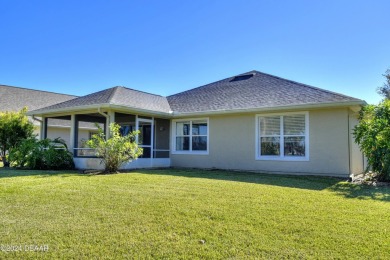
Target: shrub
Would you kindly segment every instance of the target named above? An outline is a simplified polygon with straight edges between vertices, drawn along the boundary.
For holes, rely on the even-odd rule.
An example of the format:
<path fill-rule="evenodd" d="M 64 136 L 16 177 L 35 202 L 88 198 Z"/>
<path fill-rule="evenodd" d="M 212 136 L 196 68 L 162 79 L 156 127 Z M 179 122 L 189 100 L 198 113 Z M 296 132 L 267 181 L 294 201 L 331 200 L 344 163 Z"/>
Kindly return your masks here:
<path fill-rule="evenodd" d="M 378 179 L 383 180 L 390 181 L 390 100 L 386 99 L 377 105 L 367 105 L 362 108 L 359 118 L 360 120 L 359 124 L 354 129 L 354 133 L 355 141 L 359 144 L 362 151 L 367 158 L 369 167 L 378 174 Z"/>
<path fill-rule="evenodd" d="M 93 135 L 91 139 L 86 142 L 86 144 L 88 147 L 96 149 L 96 156 L 101 157 L 101 163 L 104 164 L 105 172 L 108 173 L 112 173 L 117 172 L 120 167 L 124 164 L 138 158 L 143 153 L 142 148 L 139 148 L 136 142 L 136 137 L 139 133 L 139 131 L 135 131 L 125 136 L 121 135 L 120 130 L 120 125 L 113 123 L 109 125 L 110 133 L 110 137 L 106 139 L 102 129 L 99 126 L 99 130 L 97 134 Z"/>
<path fill-rule="evenodd" d="M 20 112 L 0 112 L 0 155 L 5 167 L 9 166 L 8 165 L 7 158 L 7 153 L 12 149 L 20 145 L 23 140 L 33 137 L 34 125 L 29 121 L 27 115 L 26 117 L 27 108 L 23 108 Z"/>
<path fill-rule="evenodd" d="M 19 167 L 32 169 L 51 170 L 57 170 L 74 169 L 73 155 L 68 151 L 65 141 L 59 138 L 52 140 L 51 139 L 37 140 L 34 138 L 23 140 L 18 147 L 14 148 L 10 151 L 9 158 L 10 163 L 14 167 Z"/>

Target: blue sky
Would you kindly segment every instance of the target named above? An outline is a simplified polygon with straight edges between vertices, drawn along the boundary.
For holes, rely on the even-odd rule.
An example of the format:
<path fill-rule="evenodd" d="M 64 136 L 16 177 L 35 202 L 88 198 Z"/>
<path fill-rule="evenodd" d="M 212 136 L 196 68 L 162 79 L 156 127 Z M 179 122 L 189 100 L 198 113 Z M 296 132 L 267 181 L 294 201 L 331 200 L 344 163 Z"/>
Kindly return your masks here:
<path fill-rule="evenodd" d="M 376 92 L 376 88 L 384 83 L 383 73 L 390 67 L 390 0 L 355 1 L 259 1 L 98 1 L 34 1 L 0 0 L 1 21 L 0 26 L 0 84 L 73 94 L 82 95 L 119 85 L 162 95 L 169 95 L 218 80 L 255 69 L 267 73 L 363 99 L 370 103 L 378 103 L 381 98 Z"/>

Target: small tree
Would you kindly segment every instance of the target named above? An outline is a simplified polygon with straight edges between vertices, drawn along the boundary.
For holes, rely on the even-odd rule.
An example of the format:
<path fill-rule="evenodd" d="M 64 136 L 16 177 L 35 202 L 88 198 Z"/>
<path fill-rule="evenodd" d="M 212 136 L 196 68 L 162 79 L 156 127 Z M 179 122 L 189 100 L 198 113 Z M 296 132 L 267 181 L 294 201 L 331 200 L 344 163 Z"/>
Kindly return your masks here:
<path fill-rule="evenodd" d="M 359 124 L 355 126 L 354 133 L 355 141 L 359 144 L 362 151 L 367 158 L 368 162 L 368 166 L 372 168 L 372 170 L 378 174 L 378 179 L 390 181 L 390 99 L 386 99 L 378 105 L 367 105 L 362 108 L 359 118 L 360 120 Z"/>
<path fill-rule="evenodd" d="M 8 165 L 6 158 L 6 154 L 12 149 L 19 145 L 25 139 L 33 137 L 34 125 L 29 121 L 27 115 L 26 117 L 27 108 L 23 108 L 20 112 L 0 112 L 0 155 L 4 163 L 4 167 Z"/>
<path fill-rule="evenodd" d="M 93 135 L 91 139 L 86 142 L 86 144 L 88 147 L 96 149 L 96 156 L 101 157 L 101 163 L 104 164 L 105 172 L 108 173 L 113 173 L 117 172 L 120 167 L 124 164 L 138 158 L 143 153 L 142 148 L 139 148 L 136 142 L 136 137 L 139 133 L 139 131 L 135 131 L 123 137 L 120 133 L 120 125 L 113 123 L 109 125 L 110 133 L 110 137 L 106 139 L 103 131 L 99 126 L 99 130 L 97 134 Z"/>
<path fill-rule="evenodd" d="M 383 96 L 387 99 L 390 99 L 390 69 L 388 69 L 385 74 L 382 75 L 386 78 L 385 84 L 377 89 L 378 94 L 382 95 Z"/>
<path fill-rule="evenodd" d="M 377 105 L 366 105 L 361 109 L 359 117 L 359 124 L 355 126 L 354 133 L 355 141 L 359 144 L 362 151 L 367 158 L 368 162 L 367 170 L 370 166 L 372 170 L 378 174 L 378 179 L 390 181 L 390 70 L 387 70 L 384 76 L 386 80 L 382 87 L 379 87 L 377 91 L 380 95 L 384 96 L 384 100 Z"/>

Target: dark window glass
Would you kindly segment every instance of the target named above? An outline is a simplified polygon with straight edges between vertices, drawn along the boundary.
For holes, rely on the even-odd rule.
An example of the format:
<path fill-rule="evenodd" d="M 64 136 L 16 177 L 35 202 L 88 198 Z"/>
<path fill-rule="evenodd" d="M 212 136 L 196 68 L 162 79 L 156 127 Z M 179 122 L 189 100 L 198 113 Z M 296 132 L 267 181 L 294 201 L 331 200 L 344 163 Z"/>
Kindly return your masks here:
<path fill-rule="evenodd" d="M 205 136 L 200 136 L 196 137 L 192 137 L 192 150 L 197 151 L 206 151 L 207 149 L 207 137 Z"/>
<path fill-rule="evenodd" d="M 305 156 L 305 137 L 285 137 L 284 140 L 284 155 L 287 156 Z"/>
<path fill-rule="evenodd" d="M 200 122 L 194 121 L 192 124 L 192 134 L 195 135 L 207 135 L 207 122 Z"/>
<path fill-rule="evenodd" d="M 188 151 L 189 149 L 189 137 L 176 137 L 176 150 L 179 151 Z"/>
<path fill-rule="evenodd" d="M 280 138 L 278 137 L 262 137 L 261 140 L 261 155 L 280 155 Z"/>

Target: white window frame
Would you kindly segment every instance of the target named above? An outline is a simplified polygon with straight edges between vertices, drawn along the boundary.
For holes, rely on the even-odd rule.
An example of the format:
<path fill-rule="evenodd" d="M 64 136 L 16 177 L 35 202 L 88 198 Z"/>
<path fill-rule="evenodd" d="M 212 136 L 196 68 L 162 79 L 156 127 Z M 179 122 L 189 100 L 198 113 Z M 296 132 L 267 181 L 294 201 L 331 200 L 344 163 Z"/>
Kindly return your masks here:
<path fill-rule="evenodd" d="M 255 159 L 258 160 L 291 161 L 309 161 L 310 156 L 309 149 L 309 111 L 301 111 L 299 112 L 278 113 L 258 114 L 257 113 L 255 122 L 256 124 L 256 135 L 255 137 L 256 143 Z M 305 156 L 284 156 L 284 132 L 283 126 L 284 120 L 281 118 L 284 116 L 290 116 L 293 115 L 305 115 Z M 281 120 L 280 121 L 280 155 L 276 156 L 270 155 L 261 155 L 260 132 L 260 118 L 269 116 L 280 116 Z"/>
<path fill-rule="evenodd" d="M 171 154 L 183 154 L 202 155 L 208 155 L 209 153 L 209 141 L 210 137 L 209 132 L 210 127 L 209 118 L 187 118 L 185 119 L 176 119 L 172 120 L 171 129 L 172 150 Z M 193 121 L 206 121 L 207 125 L 207 135 L 207 150 L 203 151 L 199 151 L 197 150 L 193 151 L 192 148 L 192 136 L 193 138 L 192 131 L 192 125 Z M 179 122 L 190 122 L 190 132 L 188 136 L 189 138 L 189 150 L 187 151 L 180 150 L 176 150 L 176 136 L 177 138 L 176 129 L 176 123 L 178 123 Z"/>

